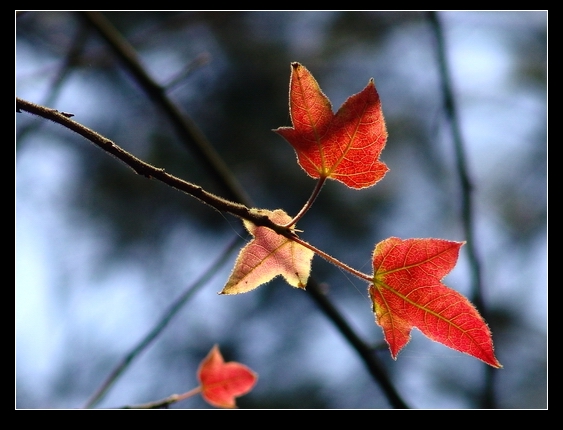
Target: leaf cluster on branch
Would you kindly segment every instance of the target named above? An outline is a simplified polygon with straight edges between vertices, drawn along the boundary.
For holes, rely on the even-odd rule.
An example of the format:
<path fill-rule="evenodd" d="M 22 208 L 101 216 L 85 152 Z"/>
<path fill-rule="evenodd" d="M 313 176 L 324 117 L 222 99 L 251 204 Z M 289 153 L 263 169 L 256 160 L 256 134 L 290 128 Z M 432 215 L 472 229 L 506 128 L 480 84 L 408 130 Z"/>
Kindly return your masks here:
<path fill-rule="evenodd" d="M 335 114 L 328 98 L 321 90 L 313 75 L 301 64 L 294 62 L 291 66 L 289 105 L 292 127 L 280 127 L 274 131 L 286 139 L 295 150 L 299 165 L 311 177 L 318 180 L 310 198 L 293 218 L 281 209 L 272 210 L 253 208 L 221 198 L 196 185 L 176 177 L 135 157 L 110 140 L 72 120 L 70 115 L 16 98 L 16 110 L 30 112 L 61 124 L 78 133 L 128 165 L 138 174 L 161 181 L 200 200 L 216 209 L 239 217 L 253 238 L 240 252 L 232 272 L 220 294 L 227 295 L 246 293 L 280 275 L 294 288 L 307 289 L 312 261 L 315 254 L 368 283 L 368 292 L 377 324 L 381 326 L 393 359 L 409 341 L 412 328 L 416 327 L 427 337 L 457 351 L 468 354 L 496 368 L 503 367 L 495 357 L 491 333 L 488 326 L 475 307 L 461 294 L 443 284 L 442 280 L 456 265 L 462 242 L 432 238 L 400 239 L 393 236 L 375 245 L 372 258 L 373 274 L 365 274 L 343 263 L 336 258 L 302 239 L 295 225 L 310 209 L 329 178 L 357 190 L 372 186 L 381 180 L 390 169 L 379 158 L 387 140 L 387 132 L 379 96 L 372 78 L 362 91 L 348 98 Z M 234 397 L 251 389 L 255 381 L 255 374 L 241 365 L 225 363 L 215 347 L 198 372 L 203 386 L 199 390 L 210 404 L 222 407 L 234 407 Z M 227 390 L 214 379 L 218 374 L 228 380 L 231 372 L 244 374 L 244 387 L 234 384 Z M 165 399 L 163 405 L 182 399 L 188 395 Z"/>
<path fill-rule="evenodd" d="M 473 356 L 494 367 L 502 367 L 494 355 L 492 339 L 488 326 L 476 309 L 463 295 L 443 285 L 441 281 L 455 266 L 462 243 L 432 238 L 403 240 L 392 237 L 377 244 L 373 254 L 373 275 L 365 275 L 295 237 L 287 238 L 265 227 L 259 227 L 245 220 L 245 227 L 255 237 L 241 252 L 222 294 L 235 294 L 247 292 L 281 274 L 292 287 L 305 288 L 310 271 L 313 254 L 317 253 L 332 263 L 369 282 L 369 292 L 377 322 L 382 328 L 393 358 L 409 342 L 411 329 L 415 327 L 428 337 L 451 348 Z M 277 225 L 289 227 L 295 235 L 295 224 L 311 207 L 327 178 L 337 180 L 354 189 L 370 187 L 382 179 L 389 169 L 379 158 L 388 137 L 379 97 L 372 78 L 362 91 L 348 98 L 334 115 L 328 98 L 321 90 L 313 75 L 301 64 L 294 62 L 291 66 L 289 103 L 292 127 L 282 127 L 275 130 L 289 142 L 295 150 L 299 164 L 308 175 L 319 180 L 312 195 L 295 218 L 291 218 L 281 209 L 261 212 Z"/>

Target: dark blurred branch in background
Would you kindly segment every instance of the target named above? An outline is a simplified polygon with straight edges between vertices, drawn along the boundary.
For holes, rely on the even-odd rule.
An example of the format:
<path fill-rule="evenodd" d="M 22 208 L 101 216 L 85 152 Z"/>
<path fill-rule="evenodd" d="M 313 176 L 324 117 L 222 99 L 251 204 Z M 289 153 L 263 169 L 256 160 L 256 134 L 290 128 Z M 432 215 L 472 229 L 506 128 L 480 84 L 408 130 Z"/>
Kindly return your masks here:
<path fill-rule="evenodd" d="M 81 12 L 80 14 L 95 29 L 121 61 L 124 66 L 154 103 L 161 109 L 174 126 L 185 144 L 203 163 L 208 172 L 224 190 L 226 198 L 251 206 L 249 197 L 231 173 L 226 165 L 202 132 L 184 111 L 166 96 L 166 90 L 151 78 L 142 66 L 134 49 L 102 14 L 98 12 Z"/>
<path fill-rule="evenodd" d="M 442 88 L 443 103 L 445 116 L 451 130 L 455 153 L 456 163 L 456 168 L 461 188 L 461 219 L 466 242 L 466 247 L 469 260 L 472 292 L 470 297 L 485 320 L 489 320 L 483 298 L 482 271 L 475 241 L 473 209 L 473 188 L 466 159 L 462 134 L 451 81 L 451 74 L 448 65 L 443 28 L 437 12 L 429 12 L 428 16 L 430 24 L 436 40 L 437 59 Z M 480 398 L 481 408 L 495 408 L 494 389 L 494 372 L 486 365 L 486 379 L 484 393 Z"/>
<path fill-rule="evenodd" d="M 61 93 L 64 84 L 75 69 L 76 64 L 79 62 L 79 58 L 87 41 L 89 32 L 83 25 L 76 30 L 76 34 L 72 38 L 72 44 L 49 87 L 49 92 L 42 103 L 43 105 L 48 106 L 56 105 L 56 101 Z M 25 137 L 35 131 L 44 123 L 42 122 L 31 122 L 28 126 L 21 129 L 18 133 L 17 142 L 23 141 Z"/>

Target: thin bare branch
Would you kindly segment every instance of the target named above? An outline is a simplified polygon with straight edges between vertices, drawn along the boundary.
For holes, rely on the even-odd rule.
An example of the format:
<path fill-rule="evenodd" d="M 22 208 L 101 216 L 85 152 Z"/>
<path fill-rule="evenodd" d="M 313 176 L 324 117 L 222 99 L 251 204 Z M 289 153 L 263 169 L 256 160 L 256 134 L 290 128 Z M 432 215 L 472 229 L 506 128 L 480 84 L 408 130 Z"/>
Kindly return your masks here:
<path fill-rule="evenodd" d="M 186 193 L 221 212 L 225 212 L 247 220 L 258 226 L 264 226 L 289 239 L 294 240 L 298 239 L 294 232 L 290 228 L 273 223 L 266 215 L 262 215 L 258 210 L 249 208 L 239 203 L 234 203 L 206 191 L 199 186 L 166 173 L 164 169 L 155 167 L 139 159 L 120 147 L 112 141 L 92 130 L 69 118 L 64 113 L 20 99 L 16 97 L 16 110 L 28 112 L 37 115 L 66 127 L 84 137 L 100 148 L 113 155 L 133 169 L 138 174 L 146 177 L 156 179 L 178 190 Z M 383 389 L 392 405 L 398 408 L 407 408 L 406 404 L 400 397 L 387 376 L 377 358 L 366 344 L 357 336 L 349 325 L 336 309 L 323 294 L 315 281 L 310 280 L 307 286 L 307 290 L 323 311 L 335 324 L 344 336 L 359 354 L 375 379 Z M 324 258 L 328 255 L 309 244 L 299 239 L 299 243 L 310 248 Z M 370 277 L 350 268 L 352 274 L 366 280 Z M 350 267 L 339 261 L 339 266 L 346 269 Z M 337 260 L 330 256 L 329 261 L 333 262 Z M 371 369 L 379 369 L 377 372 Z"/>

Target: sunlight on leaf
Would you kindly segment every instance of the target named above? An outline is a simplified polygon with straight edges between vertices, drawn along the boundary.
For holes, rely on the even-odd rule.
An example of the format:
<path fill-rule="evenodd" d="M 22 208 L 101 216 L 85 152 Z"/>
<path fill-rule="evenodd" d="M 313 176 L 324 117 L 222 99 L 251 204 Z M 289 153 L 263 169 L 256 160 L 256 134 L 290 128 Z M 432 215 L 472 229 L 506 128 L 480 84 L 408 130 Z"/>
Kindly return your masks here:
<path fill-rule="evenodd" d="M 379 158 L 387 139 L 387 132 L 382 112 L 380 99 L 372 78 L 361 92 L 348 98 L 334 115 L 330 101 L 322 91 L 312 74 L 301 64 L 295 62 L 291 64 L 292 69 L 290 81 L 290 114 L 293 127 L 281 127 L 273 131 L 284 137 L 295 149 L 300 166 L 313 178 L 328 178 L 337 180 L 352 188 L 359 189 L 371 186 L 383 178 L 389 168 Z"/>
<path fill-rule="evenodd" d="M 368 288 L 377 322 L 382 328 L 393 358 L 397 357 L 398 352 L 409 342 L 412 327 L 416 327 L 426 336 L 451 348 L 475 357 L 494 367 L 502 367 L 494 355 L 491 333 L 486 323 L 475 308 L 463 295 L 443 285 L 440 281 L 455 267 L 462 242 L 454 242 L 438 239 L 408 239 L 390 238 L 381 242 L 376 246 L 373 256 L 374 273 L 373 278 L 374 283 Z"/>

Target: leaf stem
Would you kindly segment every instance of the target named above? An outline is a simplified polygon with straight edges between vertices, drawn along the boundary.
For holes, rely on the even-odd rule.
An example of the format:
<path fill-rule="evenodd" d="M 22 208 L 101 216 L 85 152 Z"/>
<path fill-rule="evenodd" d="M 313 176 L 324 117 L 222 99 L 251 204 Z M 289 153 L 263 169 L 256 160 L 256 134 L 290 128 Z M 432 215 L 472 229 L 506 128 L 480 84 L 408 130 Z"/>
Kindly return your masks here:
<path fill-rule="evenodd" d="M 311 195 L 305 204 L 302 208 L 289 223 L 282 225 L 285 227 L 290 227 L 296 224 L 312 206 L 320 192 L 326 180 L 326 176 L 321 176 L 317 182 L 315 187 Z"/>
<path fill-rule="evenodd" d="M 368 275 L 353 268 L 344 263 L 312 245 L 295 235 L 292 239 L 294 241 L 316 253 L 318 255 L 332 264 L 345 270 L 357 277 L 368 282 L 373 282 L 373 276 Z"/>

